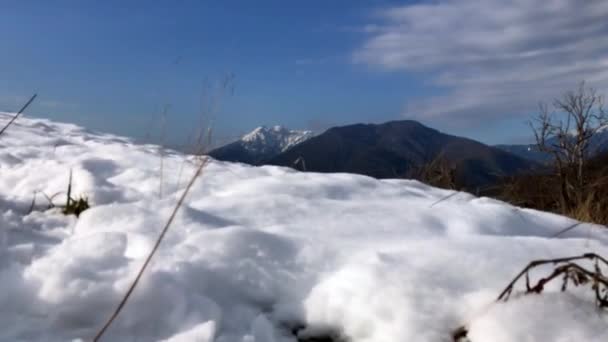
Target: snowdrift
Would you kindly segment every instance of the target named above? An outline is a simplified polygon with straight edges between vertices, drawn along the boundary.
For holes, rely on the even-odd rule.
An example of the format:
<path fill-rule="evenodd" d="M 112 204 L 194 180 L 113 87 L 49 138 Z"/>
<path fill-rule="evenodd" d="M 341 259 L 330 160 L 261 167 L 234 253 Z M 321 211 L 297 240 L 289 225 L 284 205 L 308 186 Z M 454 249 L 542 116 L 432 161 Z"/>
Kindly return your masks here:
<path fill-rule="evenodd" d="M 548 288 L 542 296 L 522 296 L 503 304 L 491 305 L 502 288 L 532 259 L 575 255 L 590 251 L 608 255 L 606 234 L 598 227 L 583 225 L 558 238 L 550 237 L 574 221 L 557 215 L 517 208 L 495 200 L 459 193 L 437 204 L 451 193 L 408 180 L 377 180 L 357 175 L 300 173 L 281 167 L 257 167 L 212 161 L 197 181 L 138 289 L 105 337 L 106 341 L 296 342 L 291 330 L 301 325 L 303 335 L 325 330 L 340 332 L 348 342 L 449 341 L 451 329 L 468 322 L 473 342 L 542 341 L 608 341 L 608 316 L 596 308 L 590 291 L 559 292 L 559 288 Z M 91 132 L 78 126 L 23 117 L 0 138 L 0 341 L 47 341 L 90 340 L 120 300 L 151 247 L 194 168 L 193 158 L 174 152 L 164 153 L 163 196 L 159 196 L 159 147 L 151 145 L 137 145 L 127 138 Z M 93 206 L 77 219 L 48 209 L 42 191 L 49 196 L 66 190 L 70 168 L 73 173 L 73 194 L 87 196 Z M 0 113 L 0 126 L 8 120 L 8 115 Z M 29 212 L 36 191 L 34 210 Z"/>

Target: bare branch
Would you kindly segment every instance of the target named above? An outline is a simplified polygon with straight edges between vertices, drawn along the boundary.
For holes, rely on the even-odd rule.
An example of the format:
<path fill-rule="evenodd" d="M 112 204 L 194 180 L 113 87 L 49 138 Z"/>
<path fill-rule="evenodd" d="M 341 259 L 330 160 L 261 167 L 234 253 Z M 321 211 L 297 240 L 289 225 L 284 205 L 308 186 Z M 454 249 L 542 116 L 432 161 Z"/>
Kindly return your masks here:
<path fill-rule="evenodd" d="M 551 113 L 547 104 L 540 104 L 538 116 L 530 124 L 535 137 L 537 146 L 540 151 L 552 154 L 556 169 L 561 181 L 562 201 L 563 209 L 567 209 L 572 204 L 572 200 L 580 202 L 585 192 L 585 167 L 587 160 L 594 154 L 591 150 L 593 139 L 602 128 L 608 124 L 608 116 L 603 106 L 603 97 L 594 89 L 586 86 L 584 81 L 578 85 L 577 90 L 565 92 L 561 97 L 554 100 Z M 556 120 L 558 116 L 562 119 Z"/>

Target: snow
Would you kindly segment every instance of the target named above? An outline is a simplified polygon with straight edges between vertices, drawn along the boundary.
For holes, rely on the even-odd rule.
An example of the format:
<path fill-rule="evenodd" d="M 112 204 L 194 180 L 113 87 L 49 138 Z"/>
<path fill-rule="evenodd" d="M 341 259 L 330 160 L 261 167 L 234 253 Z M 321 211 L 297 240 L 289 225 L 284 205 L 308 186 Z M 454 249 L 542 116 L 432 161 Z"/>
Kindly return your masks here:
<path fill-rule="evenodd" d="M 243 136 L 240 140 L 241 144 L 247 149 L 253 152 L 260 153 L 270 153 L 277 154 L 285 151 L 300 143 L 301 143 L 313 137 L 314 133 L 311 131 L 307 131 L 291 130 L 278 125 L 270 127 L 262 126 L 258 127 L 251 132 Z"/>
<path fill-rule="evenodd" d="M 452 193 L 409 180 L 378 180 L 358 175 L 301 173 L 281 167 L 258 167 L 211 161 L 198 180 L 133 296 L 104 339 L 110 341 L 296 342 L 289 330 L 300 325 L 302 336 L 324 331 L 336 332 L 353 342 L 450 341 L 450 330 L 468 322 L 471 341 L 608 341 L 608 316 L 595 307 L 591 291 L 560 292 L 557 283 L 540 296 L 521 296 L 503 304 L 492 304 L 502 288 L 532 259 L 568 256 L 591 251 L 608 256 L 606 233 L 596 226 L 582 225 L 558 238 L 551 237 L 574 221 L 557 215 L 513 207 L 502 202 L 461 193 L 436 203 Z M 164 152 L 163 197 L 159 196 L 159 147 L 152 145 L 137 145 L 127 138 L 92 132 L 74 125 L 22 117 L 0 137 L 0 262 L 0 341 L 47 341 L 90 340 L 102 326 L 130 284 L 167 219 L 196 163 L 194 158 L 170 151 Z M 62 203 L 71 168 L 75 195 L 87 195 L 93 206 L 77 219 L 48 208 L 43 195 L 57 194 L 56 205 Z M 28 213 L 34 193 L 38 193 L 34 212 Z M 0 126 L 8 120 L 7 114 L 0 114 Z"/>

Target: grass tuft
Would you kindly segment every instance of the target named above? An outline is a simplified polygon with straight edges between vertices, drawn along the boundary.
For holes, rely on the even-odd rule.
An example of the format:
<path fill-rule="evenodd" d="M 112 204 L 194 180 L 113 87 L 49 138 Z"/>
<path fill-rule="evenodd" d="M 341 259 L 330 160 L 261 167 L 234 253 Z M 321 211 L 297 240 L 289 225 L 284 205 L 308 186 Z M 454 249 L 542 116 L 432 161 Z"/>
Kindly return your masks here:
<path fill-rule="evenodd" d="M 81 197 L 75 200 L 71 199 L 69 203 L 65 205 L 62 209 L 62 213 L 66 215 L 74 215 L 77 217 L 79 217 L 81 213 L 90 208 L 90 205 L 87 197 Z"/>
<path fill-rule="evenodd" d="M 34 195 L 29 209 L 28 214 L 34 211 L 36 204 L 36 200 L 38 193 L 42 194 L 48 203 L 46 210 L 57 208 L 60 208 L 62 213 L 65 215 L 74 215 L 77 217 L 79 217 L 81 213 L 90 208 L 91 206 L 87 197 L 83 195 L 80 196 L 75 199 L 72 196 L 72 170 L 70 170 L 69 177 L 68 188 L 66 194 L 66 205 L 56 205 L 53 200 L 64 192 L 59 192 L 49 196 L 45 193 L 41 191 L 34 192 Z"/>

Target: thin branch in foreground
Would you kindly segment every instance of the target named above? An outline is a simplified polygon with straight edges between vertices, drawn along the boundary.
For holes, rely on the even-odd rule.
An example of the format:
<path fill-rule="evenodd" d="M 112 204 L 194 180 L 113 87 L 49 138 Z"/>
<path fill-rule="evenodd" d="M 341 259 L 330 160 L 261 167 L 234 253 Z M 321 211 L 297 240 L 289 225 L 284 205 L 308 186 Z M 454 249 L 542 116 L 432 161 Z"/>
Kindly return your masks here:
<path fill-rule="evenodd" d="M 187 185 L 172 212 L 169 218 L 157 239 L 155 244 L 151 250 L 133 282 L 115 310 L 99 332 L 95 336 L 93 341 L 98 342 L 120 313 L 142 277 L 145 271 L 169 229 L 179 209 L 182 205 L 189 192 L 196 180 L 201 174 L 209 159 L 205 158 L 200 160 L 200 164 L 196 169 L 194 174 Z"/>
<path fill-rule="evenodd" d="M 0 131 L 0 135 L 2 135 L 9 126 L 24 112 L 35 99 L 37 96 L 37 94 L 34 94 L 27 102 L 9 121 Z"/>

